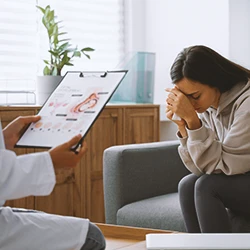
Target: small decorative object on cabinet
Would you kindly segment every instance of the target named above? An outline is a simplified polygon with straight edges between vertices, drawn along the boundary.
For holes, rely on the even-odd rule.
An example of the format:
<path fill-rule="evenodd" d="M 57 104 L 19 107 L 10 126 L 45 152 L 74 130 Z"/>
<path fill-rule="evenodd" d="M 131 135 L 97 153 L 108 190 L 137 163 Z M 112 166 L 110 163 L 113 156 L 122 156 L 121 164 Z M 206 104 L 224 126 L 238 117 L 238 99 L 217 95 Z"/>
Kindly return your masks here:
<path fill-rule="evenodd" d="M 7 201 L 5 205 L 17 207 L 29 208 L 51 213 L 88 218 L 95 222 L 105 222 L 104 213 L 103 178 L 102 166 L 103 154 L 104 149 L 114 145 L 118 145 L 136 143 L 152 142 L 159 141 L 159 105 L 149 104 L 142 104 L 138 105 L 107 105 L 102 112 L 88 133 L 85 139 L 88 146 L 88 151 L 75 169 L 56 171 L 56 175 L 57 183 L 51 195 L 43 197 L 29 197 L 11 201 Z M 37 113 L 40 107 L 18 107 L 0 107 L 0 115 L 3 127 L 18 116 L 33 115 Z M 30 148 L 16 148 L 15 150 L 18 155 L 43 150 Z"/>
<path fill-rule="evenodd" d="M 128 70 L 127 74 L 115 92 L 110 101 L 112 103 L 136 103 L 140 104 L 145 103 L 153 103 L 154 91 L 155 66 L 155 60 L 156 56 L 155 53 L 149 52 L 129 52 L 125 57 L 119 64 L 116 68 L 118 70 Z"/>

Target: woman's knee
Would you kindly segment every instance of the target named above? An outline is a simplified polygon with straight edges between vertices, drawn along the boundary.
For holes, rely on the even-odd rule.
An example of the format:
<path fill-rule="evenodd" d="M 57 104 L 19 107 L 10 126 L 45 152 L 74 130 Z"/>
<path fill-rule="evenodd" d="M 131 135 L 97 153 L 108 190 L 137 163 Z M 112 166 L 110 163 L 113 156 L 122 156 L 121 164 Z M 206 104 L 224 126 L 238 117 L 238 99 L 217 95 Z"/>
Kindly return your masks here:
<path fill-rule="evenodd" d="M 216 180 L 218 176 L 216 175 L 210 175 L 204 174 L 206 175 L 203 175 L 196 181 L 195 186 L 195 191 L 196 195 L 203 194 L 201 195 L 210 194 L 208 195 L 216 193 L 217 185 L 217 184 L 221 185 Z"/>
<path fill-rule="evenodd" d="M 184 193 L 189 192 L 187 193 L 192 192 L 193 192 L 195 183 L 199 177 L 193 174 L 189 174 L 189 175 L 183 177 L 180 181 L 178 185 L 178 192 L 181 193 L 186 192 Z"/>

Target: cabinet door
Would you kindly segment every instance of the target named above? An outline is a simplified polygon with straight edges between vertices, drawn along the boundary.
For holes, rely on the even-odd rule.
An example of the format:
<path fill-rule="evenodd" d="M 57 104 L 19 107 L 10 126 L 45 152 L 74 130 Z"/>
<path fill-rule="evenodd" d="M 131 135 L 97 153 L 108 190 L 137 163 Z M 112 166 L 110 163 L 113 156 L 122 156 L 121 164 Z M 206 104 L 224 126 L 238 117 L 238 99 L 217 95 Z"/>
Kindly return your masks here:
<path fill-rule="evenodd" d="M 3 128 L 10 122 L 19 116 L 35 115 L 35 110 L 10 110 L 8 111 L 0 111 L 1 122 L 3 127 Z M 21 208 L 25 208 L 34 209 L 34 197 L 28 197 L 24 198 L 13 200 L 6 201 L 5 206 L 16 207 Z M 17 155 L 25 154 L 34 152 L 34 150 L 32 149 L 21 148 L 17 148 L 13 151 L 15 151 Z"/>
<path fill-rule="evenodd" d="M 144 143 L 151 142 L 159 141 L 159 107 L 157 106 L 152 107 L 144 106 L 146 107 L 140 106 L 142 107 L 137 107 L 125 108 L 125 118 L 124 122 L 125 126 L 124 131 L 125 135 L 124 136 L 124 144 Z"/>
<path fill-rule="evenodd" d="M 103 173 L 102 169 L 103 155 L 103 151 L 107 148 L 114 145 L 118 145 L 123 143 L 122 138 L 122 109 L 109 107 L 106 107 L 98 118 L 86 137 L 86 141 L 88 145 L 88 152 L 87 152 L 85 165 L 82 169 L 82 177 L 81 179 L 86 181 L 86 187 L 82 186 L 83 190 L 81 191 L 86 193 L 86 209 L 87 213 L 86 216 L 91 220 L 95 222 L 105 222 L 104 213 L 103 183 Z"/>

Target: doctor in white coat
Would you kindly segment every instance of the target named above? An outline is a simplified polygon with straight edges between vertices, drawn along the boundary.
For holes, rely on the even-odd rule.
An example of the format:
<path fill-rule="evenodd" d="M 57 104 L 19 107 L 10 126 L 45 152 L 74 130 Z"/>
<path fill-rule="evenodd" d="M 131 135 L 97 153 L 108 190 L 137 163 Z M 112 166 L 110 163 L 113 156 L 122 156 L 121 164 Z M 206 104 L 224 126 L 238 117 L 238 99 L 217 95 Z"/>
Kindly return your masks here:
<path fill-rule="evenodd" d="M 29 123 L 39 121 L 39 116 L 18 117 L 3 130 L 0 127 L 0 250 L 84 250 L 100 250 L 105 249 L 105 240 L 101 230 L 87 219 L 54 215 L 41 212 L 3 207 L 5 200 L 16 199 L 31 195 L 38 196 L 50 195 L 55 185 L 55 174 L 54 169 L 61 168 L 70 168 L 75 167 L 80 159 L 86 151 L 86 144 L 84 144 L 77 155 L 70 148 L 77 143 L 81 137 L 80 135 L 76 136 L 69 141 L 46 152 L 35 153 L 18 156 L 12 151 L 23 130 Z"/>

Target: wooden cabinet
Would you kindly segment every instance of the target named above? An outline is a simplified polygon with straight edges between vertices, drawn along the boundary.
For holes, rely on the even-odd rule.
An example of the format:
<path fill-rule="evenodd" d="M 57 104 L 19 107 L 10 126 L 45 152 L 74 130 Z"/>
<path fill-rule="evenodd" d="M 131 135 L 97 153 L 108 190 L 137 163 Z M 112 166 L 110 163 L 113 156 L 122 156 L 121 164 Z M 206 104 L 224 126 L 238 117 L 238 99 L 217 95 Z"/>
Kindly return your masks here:
<path fill-rule="evenodd" d="M 148 142 L 152 142 L 158 140 L 159 140 L 159 122 L 155 122 L 155 118 L 159 116 L 158 115 L 159 110 L 155 108 L 150 108 L 144 109 L 140 107 L 140 108 L 135 107 L 133 108 L 126 108 L 124 111 L 124 144 L 137 143 Z M 158 120 L 159 121 L 159 117 Z"/>
<path fill-rule="evenodd" d="M 103 151 L 110 146 L 135 143 L 139 143 L 159 141 L 159 105 L 144 104 L 142 105 L 107 105 L 92 127 L 89 131 L 85 139 L 89 149 L 75 169 L 56 171 L 56 177 L 57 183 L 53 191 L 49 196 L 39 197 L 29 197 L 12 201 L 7 201 L 5 205 L 16 207 L 30 208 L 56 214 L 82 217 L 87 218 L 94 222 L 104 222 L 103 178 L 102 163 Z M 15 118 L 21 115 L 32 115 L 38 113 L 39 107 L 0 107 L 0 115 L 3 126 L 5 126 Z M 44 149 L 35 149 L 17 148 L 15 150 L 17 154 L 22 154 L 42 151 Z"/>

